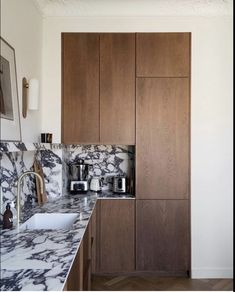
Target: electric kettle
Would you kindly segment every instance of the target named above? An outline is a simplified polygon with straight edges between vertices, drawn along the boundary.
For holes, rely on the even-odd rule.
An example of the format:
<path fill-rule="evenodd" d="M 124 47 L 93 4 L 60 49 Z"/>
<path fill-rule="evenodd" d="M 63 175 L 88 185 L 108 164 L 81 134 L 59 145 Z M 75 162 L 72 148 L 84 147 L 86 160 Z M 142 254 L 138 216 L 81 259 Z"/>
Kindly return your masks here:
<path fill-rule="evenodd" d="M 100 178 L 98 177 L 92 177 L 90 183 L 90 190 L 96 192 L 97 192 L 101 191 L 102 183 Z"/>

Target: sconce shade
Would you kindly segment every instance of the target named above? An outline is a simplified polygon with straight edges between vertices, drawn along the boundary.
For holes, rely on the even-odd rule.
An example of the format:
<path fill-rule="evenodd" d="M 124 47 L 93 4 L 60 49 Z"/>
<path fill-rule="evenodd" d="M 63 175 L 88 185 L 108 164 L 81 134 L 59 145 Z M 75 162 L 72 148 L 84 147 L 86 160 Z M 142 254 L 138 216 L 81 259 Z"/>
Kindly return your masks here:
<path fill-rule="evenodd" d="M 22 80 L 22 114 L 25 119 L 27 116 L 27 110 L 38 110 L 39 98 L 39 82 L 38 80 L 34 78 L 32 79 L 28 82 L 26 78 L 24 77 Z"/>
<path fill-rule="evenodd" d="M 28 94 L 28 109 L 31 110 L 38 110 L 38 106 L 39 92 L 39 82 L 38 80 L 33 78 L 34 79 L 30 79 L 29 83 Z"/>

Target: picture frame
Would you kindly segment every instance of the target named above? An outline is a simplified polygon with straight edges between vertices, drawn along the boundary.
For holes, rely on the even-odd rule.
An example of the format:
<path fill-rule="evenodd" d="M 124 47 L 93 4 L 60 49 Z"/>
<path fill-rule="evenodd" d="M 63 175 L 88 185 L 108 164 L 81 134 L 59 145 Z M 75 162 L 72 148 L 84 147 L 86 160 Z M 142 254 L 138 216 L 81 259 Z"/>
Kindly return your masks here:
<path fill-rule="evenodd" d="M 17 79 L 16 64 L 15 51 L 13 47 L 1 37 L 0 38 L 0 93 L 0 141 L 15 141 L 19 142 L 22 140 L 20 118 L 19 102 L 18 93 Z"/>

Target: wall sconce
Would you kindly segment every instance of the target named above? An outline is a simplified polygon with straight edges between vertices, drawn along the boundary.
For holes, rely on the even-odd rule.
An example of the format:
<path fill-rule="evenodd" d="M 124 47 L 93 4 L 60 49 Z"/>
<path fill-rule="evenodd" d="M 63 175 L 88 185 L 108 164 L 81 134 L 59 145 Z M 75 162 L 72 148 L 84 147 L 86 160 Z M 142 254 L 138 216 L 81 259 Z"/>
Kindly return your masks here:
<path fill-rule="evenodd" d="M 38 110 L 39 89 L 39 81 L 36 79 L 31 79 L 30 78 L 29 83 L 25 77 L 24 77 L 22 81 L 22 113 L 24 118 L 28 117 L 27 116 L 27 110 Z"/>

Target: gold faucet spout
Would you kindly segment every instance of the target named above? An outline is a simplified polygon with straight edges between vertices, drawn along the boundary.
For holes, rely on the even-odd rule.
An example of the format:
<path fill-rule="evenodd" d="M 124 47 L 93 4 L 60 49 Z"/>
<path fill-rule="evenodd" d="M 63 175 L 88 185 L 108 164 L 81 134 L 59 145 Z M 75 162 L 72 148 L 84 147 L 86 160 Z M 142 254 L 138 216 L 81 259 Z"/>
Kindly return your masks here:
<path fill-rule="evenodd" d="M 22 180 L 25 176 L 30 175 L 35 175 L 39 180 L 39 182 L 41 194 L 44 192 L 43 181 L 41 176 L 37 173 L 33 171 L 27 171 L 23 173 L 19 176 L 17 183 L 17 228 L 19 228 L 20 218 L 20 200 L 21 186 Z"/>

